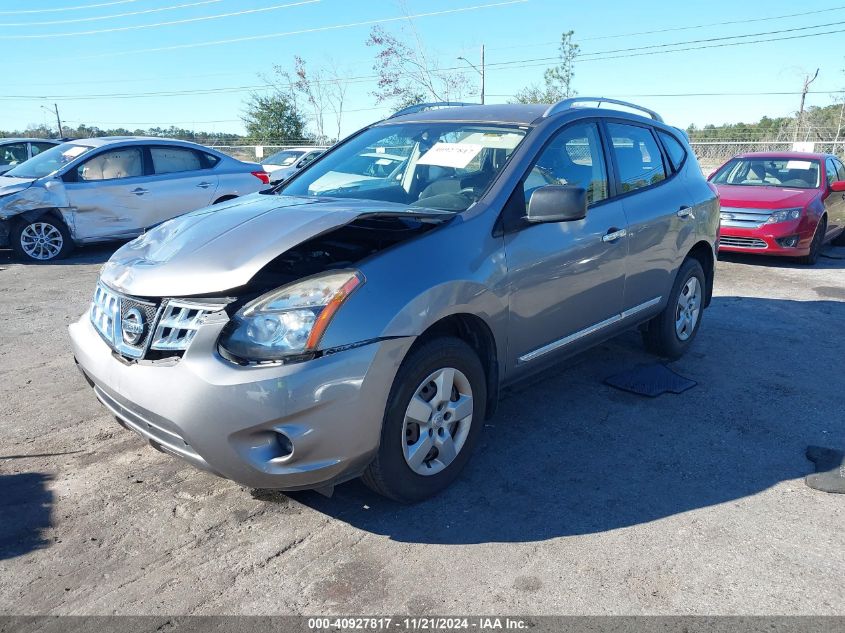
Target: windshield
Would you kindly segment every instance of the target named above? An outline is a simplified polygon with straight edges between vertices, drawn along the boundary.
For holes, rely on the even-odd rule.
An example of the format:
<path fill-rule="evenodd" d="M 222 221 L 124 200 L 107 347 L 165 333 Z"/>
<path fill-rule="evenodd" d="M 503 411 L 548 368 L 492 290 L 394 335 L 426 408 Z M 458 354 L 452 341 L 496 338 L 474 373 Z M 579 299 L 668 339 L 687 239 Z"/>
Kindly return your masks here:
<path fill-rule="evenodd" d="M 819 187 L 820 168 L 818 160 L 808 159 L 799 159 L 754 157 L 750 158 L 733 159 L 715 173 L 711 181 L 716 184 L 721 184 L 745 186 L 770 186 L 790 188 L 811 189 Z"/>
<path fill-rule="evenodd" d="M 30 178 L 40 178 L 52 174 L 76 158 L 90 151 L 93 147 L 69 143 L 64 143 L 44 151 L 4 174 L 9 177 Z"/>
<path fill-rule="evenodd" d="M 365 131 L 301 172 L 279 190 L 281 194 L 301 196 L 323 196 L 383 201 L 457 212 L 465 210 L 482 196 L 526 134 L 527 130 L 511 126 L 498 126 L 456 122 L 452 123 L 416 123 L 376 126 Z"/>
<path fill-rule="evenodd" d="M 264 160 L 265 164 L 270 164 L 284 167 L 292 164 L 300 158 L 306 152 L 302 151 L 283 150 L 273 154 Z"/>

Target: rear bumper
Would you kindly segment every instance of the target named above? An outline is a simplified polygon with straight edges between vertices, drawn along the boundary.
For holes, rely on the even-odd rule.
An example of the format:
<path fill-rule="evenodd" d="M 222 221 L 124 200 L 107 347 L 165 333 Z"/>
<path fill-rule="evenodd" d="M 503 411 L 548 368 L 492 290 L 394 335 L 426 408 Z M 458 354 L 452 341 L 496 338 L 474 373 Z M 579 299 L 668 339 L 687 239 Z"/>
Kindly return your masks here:
<path fill-rule="evenodd" d="M 250 487 L 290 490 L 314 488 L 344 481 L 361 473 L 377 450 L 387 397 L 396 371 L 413 339 L 398 339 L 373 343 L 302 363 L 270 367 L 238 367 L 219 357 L 215 344 L 223 323 L 203 324 L 185 356 L 177 361 L 129 363 L 115 356 L 84 316 L 69 328 L 75 359 L 99 400 L 115 415 L 122 425 L 142 436 L 156 448 L 216 474 Z M 289 455 L 280 450 L 279 433 L 290 440 L 293 450 Z"/>
<path fill-rule="evenodd" d="M 754 228 L 742 228 L 721 225 L 720 230 L 719 251 L 778 256 L 787 256 L 796 257 L 808 255 L 815 227 L 802 219 L 788 222 L 769 224 Z M 798 236 L 798 241 L 796 246 L 791 247 L 783 245 L 777 240 Z"/>

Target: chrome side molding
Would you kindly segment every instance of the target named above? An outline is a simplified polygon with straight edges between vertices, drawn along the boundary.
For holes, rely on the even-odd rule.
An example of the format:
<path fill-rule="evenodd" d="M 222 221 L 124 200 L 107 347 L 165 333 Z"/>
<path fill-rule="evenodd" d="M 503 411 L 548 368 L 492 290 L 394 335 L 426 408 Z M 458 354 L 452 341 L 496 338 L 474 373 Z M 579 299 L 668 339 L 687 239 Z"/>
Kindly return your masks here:
<path fill-rule="evenodd" d="M 522 364 L 530 362 L 547 354 L 577 341 L 596 332 L 634 316 L 660 303 L 662 296 L 659 296 L 652 299 L 574 333 L 563 338 L 559 339 L 526 354 L 518 358 L 518 364 Z"/>

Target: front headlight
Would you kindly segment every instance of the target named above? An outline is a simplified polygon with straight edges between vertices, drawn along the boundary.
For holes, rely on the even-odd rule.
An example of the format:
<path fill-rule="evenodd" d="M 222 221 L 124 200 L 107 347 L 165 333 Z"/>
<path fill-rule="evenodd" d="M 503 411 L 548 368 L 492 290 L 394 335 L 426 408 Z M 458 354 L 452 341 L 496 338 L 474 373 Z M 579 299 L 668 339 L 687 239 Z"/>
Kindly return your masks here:
<path fill-rule="evenodd" d="M 277 361 L 315 351 L 327 327 L 342 304 L 365 280 L 359 271 L 341 271 L 324 274 L 300 281 L 266 294 L 244 306 L 232 319 L 220 335 L 219 346 L 225 356 L 251 362 Z"/>
<path fill-rule="evenodd" d="M 789 221 L 801 218 L 802 208 L 794 208 L 792 209 L 785 209 L 774 211 L 768 219 L 766 223 L 777 223 Z"/>

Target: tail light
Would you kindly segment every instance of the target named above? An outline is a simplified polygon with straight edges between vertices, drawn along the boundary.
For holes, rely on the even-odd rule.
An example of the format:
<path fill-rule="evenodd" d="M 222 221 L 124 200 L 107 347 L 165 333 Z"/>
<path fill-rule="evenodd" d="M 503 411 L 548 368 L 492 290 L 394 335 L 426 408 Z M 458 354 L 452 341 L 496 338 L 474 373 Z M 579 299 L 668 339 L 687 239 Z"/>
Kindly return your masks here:
<path fill-rule="evenodd" d="M 260 180 L 264 184 L 270 184 L 270 174 L 265 171 L 262 170 L 258 171 L 254 171 L 250 173 Z"/>

